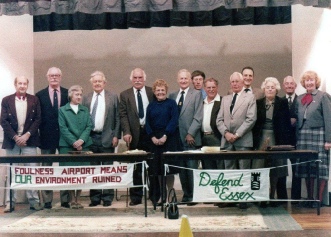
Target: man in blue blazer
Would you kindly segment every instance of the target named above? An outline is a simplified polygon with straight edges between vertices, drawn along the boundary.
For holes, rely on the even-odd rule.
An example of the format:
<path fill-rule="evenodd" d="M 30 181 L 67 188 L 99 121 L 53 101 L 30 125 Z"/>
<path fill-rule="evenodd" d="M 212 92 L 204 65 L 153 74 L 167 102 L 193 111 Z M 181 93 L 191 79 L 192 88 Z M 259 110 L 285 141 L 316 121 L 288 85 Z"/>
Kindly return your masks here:
<path fill-rule="evenodd" d="M 91 136 L 93 143 L 90 147 L 90 150 L 94 153 L 113 153 L 118 144 L 119 139 L 121 135 L 120 130 L 119 104 L 117 95 L 109 91 L 105 90 L 106 82 L 106 78 L 103 72 L 99 71 L 94 71 L 91 75 L 90 83 L 91 82 L 93 90 L 94 91 L 84 96 L 82 104 L 88 108 L 92 117 L 93 128 L 91 132 Z M 99 205 L 103 200 L 103 206 L 107 207 L 111 205 L 114 197 L 114 189 L 90 189 L 90 197 L 91 203 L 88 205 L 92 207 Z M 92 165 L 110 165 L 114 162 L 91 162 Z M 95 107 L 95 112 L 92 111 Z"/>
<path fill-rule="evenodd" d="M 41 123 L 39 127 L 39 131 L 41 140 L 40 150 L 41 148 L 41 154 L 55 154 L 58 148 L 59 144 L 59 137 L 58 110 L 60 107 L 65 105 L 68 101 L 68 90 L 60 86 L 62 79 L 62 73 L 60 69 L 56 67 L 50 67 L 46 75 L 49 85 L 35 94 L 39 98 L 41 110 Z M 44 203 L 44 207 L 48 209 L 52 209 L 53 191 L 51 190 L 42 190 L 42 195 Z M 41 166 L 52 166 L 52 162 L 43 162 Z M 62 206 L 69 208 L 69 205 L 63 204 L 62 202 Z M 68 192 L 63 195 L 67 196 Z"/>
<path fill-rule="evenodd" d="M 179 150 L 193 150 L 202 146 L 201 135 L 201 129 L 203 117 L 203 101 L 201 92 L 197 90 L 193 89 L 189 87 L 191 82 L 191 75 L 189 71 L 185 69 L 183 69 L 178 72 L 177 77 L 177 81 L 179 85 L 180 89 L 177 91 L 170 93 L 169 98 L 175 100 L 179 107 L 179 131 L 180 139 Z M 184 193 L 183 197 L 182 202 L 191 202 L 193 198 L 194 184 L 193 175 L 193 171 L 185 169 L 181 169 L 181 172 L 179 173 L 182 189 Z M 180 162 L 181 166 L 194 169 L 198 168 L 198 160 L 182 160 Z M 191 203 L 187 205 L 195 205 Z"/>

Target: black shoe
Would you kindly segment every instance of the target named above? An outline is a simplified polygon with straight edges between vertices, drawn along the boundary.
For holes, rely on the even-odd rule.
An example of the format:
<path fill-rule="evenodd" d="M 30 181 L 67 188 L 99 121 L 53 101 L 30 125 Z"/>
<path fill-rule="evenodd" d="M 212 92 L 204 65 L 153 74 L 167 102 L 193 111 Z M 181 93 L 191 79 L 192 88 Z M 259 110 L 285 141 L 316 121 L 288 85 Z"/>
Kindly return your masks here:
<path fill-rule="evenodd" d="M 52 205 L 51 202 L 47 202 L 44 204 L 44 208 L 47 209 L 52 209 Z"/>
<path fill-rule="evenodd" d="M 61 207 L 68 208 L 70 208 L 70 206 L 68 202 L 63 202 L 62 204 L 61 202 Z"/>
<path fill-rule="evenodd" d="M 247 203 L 239 203 L 239 209 L 247 209 L 248 207 Z"/>
<path fill-rule="evenodd" d="M 129 205 L 131 206 L 135 206 L 140 204 L 143 202 L 139 201 L 130 201 Z"/>
<path fill-rule="evenodd" d="M 104 201 L 103 204 L 104 207 L 107 207 L 112 205 L 112 202 L 108 201 Z"/>
<path fill-rule="evenodd" d="M 191 203 L 187 203 L 187 206 L 194 206 L 198 204 L 199 203 L 192 202 Z"/>
<path fill-rule="evenodd" d="M 89 205 L 89 207 L 93 207 L 101 204 L 99 203 L 101 202 L 91 202 Z"/>
<path fill-rule="evenodd" d="M 260 201 L 260 207 L 263 208 L 267 208 L 268 206 L 266 201 L 262 201 L 261 203 Z"/>
<path fill-rule="evenodd" d="M 214 206 L 218 206 L 220 208 L 234 207 L 237 205 L 234 203 L 218 203 Z"/>

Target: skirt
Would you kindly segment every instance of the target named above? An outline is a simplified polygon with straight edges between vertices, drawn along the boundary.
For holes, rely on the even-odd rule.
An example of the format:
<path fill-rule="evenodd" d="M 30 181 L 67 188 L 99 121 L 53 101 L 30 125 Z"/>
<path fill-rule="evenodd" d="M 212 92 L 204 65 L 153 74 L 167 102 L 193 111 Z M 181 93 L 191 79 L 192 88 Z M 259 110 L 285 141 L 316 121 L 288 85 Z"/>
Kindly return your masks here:
<path fill-rule="evenodd" d="M 319 174 L 321 179 L 329 180 L 329 151 L 324 149 L 325 139 L 325 132 L 323 127 L 317 128 L 310 128 L 304 123 L 302 128 L 298 131 L 297 148 L 299 150 L 313 150 L 318 151 L 318 159 L 322 161 L 319 165 Z M 304 163 L 296 166 L 297 172 L 297 177 L 304 178 L 308 178 L 308 168 L 310 164 L 311 170 L 310 177 L 316 178 L 316 162 L 311 162 L 309 163 Z M 307 161 L 303 159 L 298 161 L 300 162 Z"/>

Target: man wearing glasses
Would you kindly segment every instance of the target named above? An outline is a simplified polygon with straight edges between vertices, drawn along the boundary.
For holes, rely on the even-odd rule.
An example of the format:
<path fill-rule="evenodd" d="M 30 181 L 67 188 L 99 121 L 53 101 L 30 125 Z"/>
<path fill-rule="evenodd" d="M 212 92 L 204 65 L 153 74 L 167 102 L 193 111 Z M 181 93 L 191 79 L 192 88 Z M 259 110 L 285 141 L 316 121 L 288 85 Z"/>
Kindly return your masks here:
<path fill-rule="evenodd" d="M 50 67 L 46 75 L 48 82 L 48 86 L 35 94 L 39 98 L 41 110 L 41 123 L 39 129 L 41 141 L 41 154 L 55 154 L 59 144 L 59 132 L 58 115 L 58 111 L 59 107 L 64 106 L 68 101 L 68 90 L 60 86 L 62 78 L 62 73 L 60 69 L 55 67 Z M 45 203 L 44 208 L 50 209 L 52 208 L 53 190 L 42 190 L 42 196 Z M 69 193 L 61 191 L 61 206 L 64 207 L 69 208 L 68 200 L 66 198 L 68 197 Z M 41 166 L 52 166 L 52 162 L 43 162 Z"/>

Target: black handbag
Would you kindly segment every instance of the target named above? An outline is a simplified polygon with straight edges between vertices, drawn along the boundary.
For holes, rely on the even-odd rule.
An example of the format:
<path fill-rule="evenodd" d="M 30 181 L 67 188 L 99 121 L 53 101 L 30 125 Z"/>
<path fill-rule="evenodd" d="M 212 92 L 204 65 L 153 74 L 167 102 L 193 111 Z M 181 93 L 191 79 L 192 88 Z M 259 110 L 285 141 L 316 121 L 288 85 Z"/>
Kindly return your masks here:
<path fill-rule="evenodd" d="M 177 199 L 175 191 L 175 189 L 173 188 L 169 190 L 168 199 L 168 201 L 167 210 L 165 210 L 168 216 L 168 219 L 178 219 L 179 217 L 179 212 L 177 204 Z"/>

